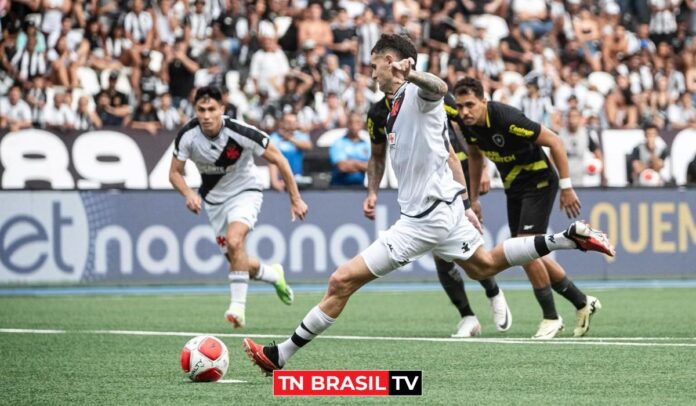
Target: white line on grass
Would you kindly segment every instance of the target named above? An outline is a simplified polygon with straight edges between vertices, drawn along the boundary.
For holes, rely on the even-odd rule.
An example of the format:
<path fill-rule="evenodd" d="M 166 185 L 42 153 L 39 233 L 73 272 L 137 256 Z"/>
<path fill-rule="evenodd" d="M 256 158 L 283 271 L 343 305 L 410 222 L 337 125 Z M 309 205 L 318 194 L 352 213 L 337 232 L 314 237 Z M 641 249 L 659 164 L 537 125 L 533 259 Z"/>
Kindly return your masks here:
<path fill-rule="evenodd" d="M 247 383 L 247 381 L 241 380 L 232 379 L 229 379 L 225 380 L 220 380 L 216 381 L 217 383 L 228 384 L 234 384 Z"/>
<path fill-rule="evenodd" d="M 657 347 L 696 347 L 696 343 L 682 343 L 678 341 L 694 341 L 696 337 L 597 337 L 575 338 L 557 338 L 553 340 L 541 341 L 528 338 L 468 338 L 464 339 L 433 337 L 395 337 L 324 335 L 319 339 L 371 341 L 399 341 L 422 342 L 448 342 L 471 343 L 506 344 L 522 344 L 585 345 L 608 346 L 634 346 Z M 247 334 L 221 333 L 215 334 L 196 332 L 135 331 L 131 330 L 52 330 L 1 328 L 0 333 L 54 334 L 70 333 L 91 334 L 150 336 L 172 336 L 191 337 L 199 335 L 214 335 L 219 337 L 238 338 L 250 337 L 257 338 L 284 338 L 284 335 L 270 334 Z M 677 341 L 667 343 L 663 341 Z M 648 342 L 650 341 L 661 341 L 663 342 Z"/>

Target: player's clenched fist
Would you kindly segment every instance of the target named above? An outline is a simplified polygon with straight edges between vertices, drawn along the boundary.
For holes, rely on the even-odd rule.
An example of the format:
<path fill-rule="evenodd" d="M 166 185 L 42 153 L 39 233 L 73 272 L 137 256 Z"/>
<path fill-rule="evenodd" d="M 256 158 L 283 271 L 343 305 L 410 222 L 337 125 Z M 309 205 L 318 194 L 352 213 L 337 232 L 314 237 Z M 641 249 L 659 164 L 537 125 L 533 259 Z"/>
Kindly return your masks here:
<path fill-rule="evenodd" d="M 201 209 L 202 200 L 201 198 L 198 194 L 192 193 L 186 197 L 186 207 L 191 211 L 196 214 L 200 214 L 199 213 Z"/>

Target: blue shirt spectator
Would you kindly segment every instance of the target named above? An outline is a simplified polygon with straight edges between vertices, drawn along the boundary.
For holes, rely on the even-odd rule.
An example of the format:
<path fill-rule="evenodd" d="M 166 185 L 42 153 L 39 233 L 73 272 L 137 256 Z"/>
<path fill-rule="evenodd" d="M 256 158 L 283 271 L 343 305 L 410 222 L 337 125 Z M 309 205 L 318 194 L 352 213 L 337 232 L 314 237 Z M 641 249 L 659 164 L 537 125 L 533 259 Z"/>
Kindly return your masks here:
<path fill-rule="evenodd" d="M 304 152 L 312 148 L 310 136 L 297 130 L 297 115 L 289 113 L 284 115 L 279 124 L 278 130 L 271 134 L 270 139 L 282 153 L 288 162 L 294 176 L 302 175 L 303 169 Z M 275 189 L 280 191 L 284 190 L 285 186 L 276 166 L 272 165 L 269 166 L 271 181 L 271 186 Z"/>
<path fill-rule="evenodd" d="M 354 113 L 350 115 L 347 134 L 337 140 L 331 145 L 329 153 L 332 166 L 333 168 L 331 185 L 363 185 L 371 151 L 369 141 L 360 138 L 359 133 L 362 129 L 364 119 L 358 114 Z"/>

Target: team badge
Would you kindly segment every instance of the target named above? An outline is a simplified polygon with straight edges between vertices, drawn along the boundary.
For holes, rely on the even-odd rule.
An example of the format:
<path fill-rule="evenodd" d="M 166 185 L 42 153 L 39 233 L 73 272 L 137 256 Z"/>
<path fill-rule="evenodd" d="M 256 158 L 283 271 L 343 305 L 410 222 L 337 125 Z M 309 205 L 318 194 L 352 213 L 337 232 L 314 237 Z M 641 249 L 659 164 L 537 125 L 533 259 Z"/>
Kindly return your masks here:
<path fill-rule="evenodd" d="M 503 147 L 505 145 L 505 141 L 504 137 L 500 134 L 497 134 L 497 133 L 493 135 L 492 139 L 495 144 L 499 147 Z"/>

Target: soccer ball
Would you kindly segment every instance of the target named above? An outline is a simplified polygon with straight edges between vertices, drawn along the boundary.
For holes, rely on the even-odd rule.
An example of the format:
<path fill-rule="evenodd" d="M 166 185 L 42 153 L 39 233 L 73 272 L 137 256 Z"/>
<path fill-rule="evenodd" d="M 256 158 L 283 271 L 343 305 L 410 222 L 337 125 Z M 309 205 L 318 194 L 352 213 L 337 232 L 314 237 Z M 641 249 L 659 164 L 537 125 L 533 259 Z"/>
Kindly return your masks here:
<path fill-rule="evenodd" d="M 186 343 L 181 353 L 180 359 L 182 368 L 189 378 L 195 382 L 212 382 L 217 381 L 223 377 L 227 370 L 229 365 L 229 360 L 228 351 L 224 343 L 216 337 L 203 335 L 195 337 Z"/>

